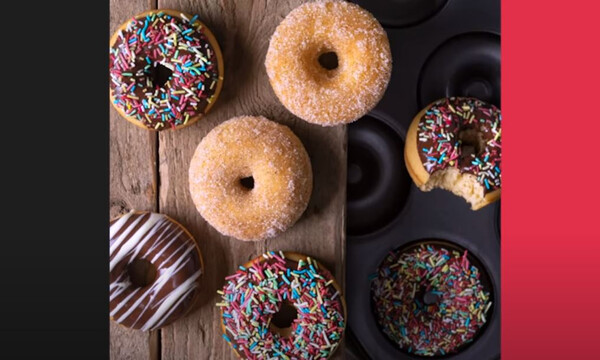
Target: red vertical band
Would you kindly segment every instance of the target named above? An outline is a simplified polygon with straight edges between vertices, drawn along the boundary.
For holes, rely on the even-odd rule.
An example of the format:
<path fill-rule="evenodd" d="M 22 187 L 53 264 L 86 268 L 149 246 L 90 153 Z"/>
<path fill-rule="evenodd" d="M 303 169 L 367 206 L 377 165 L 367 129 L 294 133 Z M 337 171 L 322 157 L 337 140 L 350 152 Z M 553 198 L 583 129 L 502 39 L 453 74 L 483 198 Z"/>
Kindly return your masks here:
<path fill-rule="evenodd" d="M 502 255 L 502 358 L 506 360 L 521 359 L 598 359 L 600 351 L 600 217 L 600 2 L 593 1 L 502 0 L 502 103 L 503 125 Z"/>

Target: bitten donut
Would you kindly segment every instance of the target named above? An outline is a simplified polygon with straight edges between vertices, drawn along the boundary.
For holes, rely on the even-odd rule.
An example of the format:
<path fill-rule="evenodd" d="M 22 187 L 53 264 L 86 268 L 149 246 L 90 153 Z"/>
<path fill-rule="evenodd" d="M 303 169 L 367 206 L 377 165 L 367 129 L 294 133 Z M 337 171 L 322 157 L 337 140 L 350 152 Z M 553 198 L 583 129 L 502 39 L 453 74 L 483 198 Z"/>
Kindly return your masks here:
<path fill-rule="evenodd" d="M 346 323 L 346 305 L 339 286 L 330 272 L 313 259 L 296 253 L 276 253 L 271 251 L 240 267 L 236 273 L 227 277 L 223 291 L 218 291 L 222 301 L 216 305 L 221 309 L 223 336 L 241 359 L 326 359 L 336 350 L 342 338 Z"/>
<path fill-rule="evenodd" d="M 466 249 L 463 254 L 434 244 L 422 244 L 411 249 L 392 252 L 381 263 L 377 273 L 372 278 L 371 289 L 375 314 L 382 331 L 403 350 L 412 354 L 424 356 L 439 356 L 458 352 L 465 345 L 471 342 L 486 322 L 486 315 L 491 306 L 490 295 L 480 279 L 480 269 L 470 264 Z"/>
<path fill-rule="evenodd" d="M 462 97 L 452 97 L 438 100 L 429 105 L 416 115 L 408 129 L 405 151 L 405 161 L 410 175 L 417 186 L 424 191 L 429 191 L 436 187 L 452 191 L 456 195 L 461 196 L 470 203 L 473 210 L 479 209 L 499 199 L 501 190 L 501 112 L 497 107 L 474 98 Z"/>
<path fill-rule="evenodd" d="M 392 63 L 390 47 L 386 32 L 372 14 L 353 3 L 335 0 L 328 0 L 306 3 L 291 11 L 276 29 L 271 38 L 265 62 L 267 73 L 274 92 L 285 107 L 295 115 L 309 122 L 325 126 L 349 123 L 360 118 L 373 108 L 381 99 L 387 87 L 391 75 Z"/>
<path fill-rule="evenodd" d="M 224 66 L 221 51 L 217 42 L 211 31 L 194 16 L 172 10 L 151 10 L 138 15 L 120 26 L 111 38 L 109 62 L 110 72 L 110 92 L 111 102 L 119 113 L 130 122 L 140 127 L 153 130 L 176 129 L 192 124 L 209 111 L 217 99 L 222 87 Z"/>
<path fill-rule="evenodd" d="M 214 128 L 199 144 L 191 161 L 189 172 L 189 182 L 192 199 L 203 218 L 222 234 L 242 240 L 260 240 L 276 236 L 292 226 L 300 217 L 306 208 L 312 191 L 312 169 L 309 157 L 302 143 L 289 128 L 262 117 L 241 116 L 229 120 Z"/>
<path fill-rule="evenodd" d="M 145 330 L 154 330 L 165 326 L 184 316 L 193 305 L 199 293 L 199 279 L 203 272 L 203 263 L 201 254 L 194 239 L 184 227 L 165 215 L 156 213 L 132 211 L 110 222 L 110 317 L 116 322 L 129 328 Z"/>

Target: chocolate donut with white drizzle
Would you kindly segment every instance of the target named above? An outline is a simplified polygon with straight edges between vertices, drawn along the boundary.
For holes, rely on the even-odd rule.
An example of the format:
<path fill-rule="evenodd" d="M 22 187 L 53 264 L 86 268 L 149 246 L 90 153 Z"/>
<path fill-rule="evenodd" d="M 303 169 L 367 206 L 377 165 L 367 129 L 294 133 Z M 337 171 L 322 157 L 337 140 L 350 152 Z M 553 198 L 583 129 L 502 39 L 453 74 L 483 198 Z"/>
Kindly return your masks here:
<path fill-rule="evenodd" d="M 199 293 L 199 279 L 203 272 L 203 261 L 197 245 L 190 233 L 181 225 L 165 215 L 156 213 L 132 211 L 110 222 L 110 318 L 124 326 L 145 331 L 157 329 L 168 325 L 186 314 L 194 303 Z"/>

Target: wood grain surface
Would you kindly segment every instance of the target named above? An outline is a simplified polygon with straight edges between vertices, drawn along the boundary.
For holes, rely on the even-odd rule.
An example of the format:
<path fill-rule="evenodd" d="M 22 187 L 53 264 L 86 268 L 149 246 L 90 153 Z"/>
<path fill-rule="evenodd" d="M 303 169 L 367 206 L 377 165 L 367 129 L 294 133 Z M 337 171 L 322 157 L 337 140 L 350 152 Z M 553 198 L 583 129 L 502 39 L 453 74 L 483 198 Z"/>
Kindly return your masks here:
<path fill-rule="evenodd" d="M 111 161 L 111 216 L 122 213 L 132 208 L 159 211 L 173 217 L 186 227 L 198 241 L 205 263 L 205 273 L 201 281 L 201 299 L 193 311 L 186 317 L 156 332 L 146 333 L 124 329 L 111 323 L 111 359 L 234 359 L 235 355 L 221 336 L 217 290 L 224 286 L 224 277 L 234 272 L 239 265 L 269 250 L 299 251 L 315 258 L 334 273 L 338 282 L 344 287 L 346 162 L 346 126 L 326 128 L 310 124 L 293 116 L 281 105 L 270 87 L 264 65 L 264 61 L 270 37 L 278 24 L 291 10 L 306 1 L 296 0 L 269 1 L 265 0 L 160 0 L 155 4 L 146 0 L 111 0 L 111 31 L 124 21 L 138 13 L 154 7 L 176 9 L 195 15 L 213 31 L 223 51 L 225 63 L 225 80 L 223 90 L 214 107 L 207 116 L 185 129 L 156 133 L 137 128 L 123 119 L 111 108 Z M 280 236 L 263 242 L 244 242 L 221 235 L 202 219 L 191 200 L 188 187 L 188 170 L 190 161 L 199 142 L 212 128 L 230 118 L 239 115 L 261 115 L 289 126 L 302 141 L 310 156 L 314 174 L 314 188 L 308 208 L 296 225 Z M 335 358 L 343 358 L 343 345 L 335 354 Z"/>

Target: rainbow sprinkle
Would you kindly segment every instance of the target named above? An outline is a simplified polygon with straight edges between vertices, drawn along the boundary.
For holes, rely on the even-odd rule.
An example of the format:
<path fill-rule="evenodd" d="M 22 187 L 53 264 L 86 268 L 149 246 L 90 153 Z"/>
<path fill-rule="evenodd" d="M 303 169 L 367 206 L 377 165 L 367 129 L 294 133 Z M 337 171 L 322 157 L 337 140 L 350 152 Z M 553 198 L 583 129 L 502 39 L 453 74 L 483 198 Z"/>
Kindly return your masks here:
<path fill-rule="evenodd" d="M 497 107 L 474 98 L 452 97 L 439 100 L 428 109 L 420 120 L 418 128 L 418 147 L 421 160 L 427 172 L 430 173 L 450 167 L 455 167 L 462 173 L 470 173 L 476 175 L 478 181 L 483 187 L 484 195 L 501 187 L 501 112 Z M 463 153 L 463 141 L 460 136 L 469 130 L 476 131 L 484 147 L 477 153 Z"/>
<path fill-rule="evenodd" d="M 271 251 L 264 254 L 248 268 L 242 267 L 233 275 L 226 277 L 227 282 L 220 293 L 221 301 L 216 305 L 221 308 L 222 322 L 225 329 L 223 337 L 243 359 L 324 359 L 334 352 L 342 336 L 345 326 L 341 296 L 333 284 L 333 277 L 326 269 L 320 268 L 318 262 L 310 258 L 296 262 L 286 258 L 284 253 Z M 290 336 L 283 337 L 278 332 L 270 331 L 272 316 L 279 311 L 284 301 L 293 305 L 297 311 L 297 317 L 292 323 Z"/>
<path fill-rule="evenodd" d="M 402 349 L 412 354 L 424 356 L 437 356 L 458 352 L 463 345 L 471 342 L 486 321 L 486 315 L 492 304 L 489 292 L 485 290 L 481 282 L 479 269 L 469 263 L 467 252 L 450 251 L 440 246 L 423 244 L 411 250 L 390 252 L 382 262 L 377 273 L 372 276 L 371 288 L 375 312 L 382 331 Z"/>
<path fill-rule="evenodd" d="M 185 125 L 191 117 L 201 114 L 212 101 L 216 90 L 215 83 L 221 81 L 215 52 L 208 40 L 195 16 L 189 22 L 184 14 L 180 14 L 180 18 L 159 12 L 132 19 L 124 30 L 120 30 L 115 44 L 110 48 L 109 64 L 111 81 L 110 85 L 115 105 L 128 116 L 136 119 L 150 129 L 159 130 Z M 157 74 L 160 70 L 167 73 L 164 84 L 157 83 Z"/>

